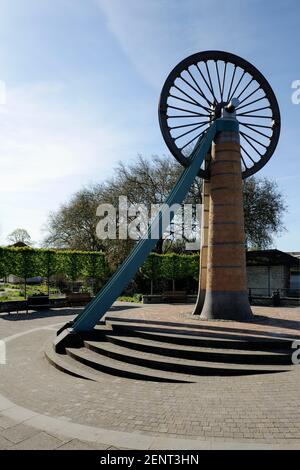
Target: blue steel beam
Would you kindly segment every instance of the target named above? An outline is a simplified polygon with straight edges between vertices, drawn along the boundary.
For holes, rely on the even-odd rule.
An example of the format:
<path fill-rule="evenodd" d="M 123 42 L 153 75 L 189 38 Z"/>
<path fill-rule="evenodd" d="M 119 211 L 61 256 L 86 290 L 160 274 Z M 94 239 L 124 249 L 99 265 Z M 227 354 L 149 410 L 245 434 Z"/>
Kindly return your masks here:
<path fill-rule="evenodd" d="M 91 330 L 105 314 L 134 276 L 139 268 L 144 262 L 149 254 L 155 247 L 156 243 L 160 239 L 170 223 L 170 216 L 166 217 L 169 212 L 169 207 L 175 204 L 181 204 L 188 192 L 192 184 L 198 173 L 204 159 L 211 146 L 216 133 L 224 131 L 233 132 L 238 132 L 238 122 L 234 119 L 219 118 L 213 123 L 208 130 L 205 138 L 198 142 L 190 158 L 190 162 L 189 166 L 185 168 L 161 209 L 155 217 L 145 236 L 138 241 L 135 247 L 128 257 L 113 275 L 104 287 L 86 307 L 75 319 L 69 331 L 75 333 Z M 65 327 L 68 328 L 70 325 L 66 323 Z"/>

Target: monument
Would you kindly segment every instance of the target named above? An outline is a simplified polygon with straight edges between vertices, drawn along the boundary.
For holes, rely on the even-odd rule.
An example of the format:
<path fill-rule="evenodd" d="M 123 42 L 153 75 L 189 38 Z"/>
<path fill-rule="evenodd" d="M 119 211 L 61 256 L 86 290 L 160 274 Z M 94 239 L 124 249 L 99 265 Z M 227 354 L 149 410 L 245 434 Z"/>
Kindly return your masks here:
<path fill-rule="evenodd" d="M 249 320 L 252 315 L 248 299 L 246 284 L 245 244 L 243 210 L 242 179 L 253 175 L 267 163 L 276 148 L 280 132 L 280 113 L 276 98 L 269 84 L 260 72 L 247 61 L 235 55 L 220 51 L 205 51 L 193 55 L 183 60 L 171 71 L 162 89 L 159 104 L 159 120 L 162 133 L 169 150 L 184 167 L 182 174 L 149 228 L 148 232 L 136 245 L 132 252 L 99 293 L 74 320 L 59 330 L 54 346 L 57 352 L 63 352 L 66 346 L 81 343 L 81 334 L 92 330 L 121 293 L 161 237 L 169 223 L 164 215 L 172 205 L 182 203 L 195 179 L 199 177 L 203 178 L 202 200 L 203 204 L 199 291 L 194 313 L 206 319 Z"/>
<path fill-rule="evenodd" d="M 246 279 L 245 244 L 242 184 L 242 179 L 251 176 L 263 167 L 273 154 L 278 141 L 280 130 L 280 113 L 276 98 L 269 84 L 260 72 L 250 63 L 235 55 L 219 51 L 208 51 L 192 55 L 178 64 L 169 75 L 162 90 L 160 109 L 160 123 L 163 135 L 171 152 L 183 166 L 187 166 L 195 140 L 205 138 L 207 130 L 213 122 L 222 118 L 227 120 L 232 119 L 238 123 L 238 128 L 232 132 L 221 132 L 216 136 L 199 174 L 203 178 L 201 243 L 199 289 L 198 297 L 194 312 L 207 319 L 231 319 L 242 320 L 251 318 L 251 311 L 248 299 Z"/>

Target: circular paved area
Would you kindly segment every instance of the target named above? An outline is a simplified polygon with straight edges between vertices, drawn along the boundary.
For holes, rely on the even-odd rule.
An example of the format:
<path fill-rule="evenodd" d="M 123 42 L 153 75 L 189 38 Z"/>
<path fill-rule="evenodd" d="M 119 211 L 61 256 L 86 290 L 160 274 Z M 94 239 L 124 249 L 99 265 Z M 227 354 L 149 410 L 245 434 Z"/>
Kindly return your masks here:
<path fill-rule="evenodd" d="M 136 381 L 103 375 L 101 382 L 97 383 L 71 377 L 55 369 L 44 358 L 44 347 L 54 336 L 59 324 L 71 319 L 73 311 L 55 310 L 41 314 L 0 315 L 1 338 L 7 338 L 7 364 L 0 366 L 1 379 L 0 388 L 0 448 L 181 448 L 236 448 L 273 446 L 300 448 L 300 369 L 296 365 L 292 372 L 254 376 L 232 377 L 204 377 L 200 382 L 191 384 L 173 384 Z M 254 330 L 261 335 L 284 335 L 299 336 L 300 308 L 274 308 L 255 307 L 256 321 L 251 324 L 232 322 L 212 322 L 216 329 Z M 191 317 L 192 306 L 140 306 L 134 305 L 122 310 L 112 311 L 109 315 L 169 321 L 184 322 L 205 328 L 207 324 Z"/>

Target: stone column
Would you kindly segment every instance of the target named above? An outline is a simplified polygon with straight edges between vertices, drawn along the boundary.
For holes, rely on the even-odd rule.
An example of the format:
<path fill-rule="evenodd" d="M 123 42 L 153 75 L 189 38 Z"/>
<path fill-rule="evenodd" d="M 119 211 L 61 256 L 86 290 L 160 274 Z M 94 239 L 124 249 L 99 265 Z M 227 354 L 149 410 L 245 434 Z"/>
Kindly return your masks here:
<path fill-rule="evenodd" d="M 248 298 L 246 271 L 245 242 L 242 181 L 239 134 L 234 132 L 221 132 L 216 138 L 212 148 L 212 154 L 210 188 L 209 219 L 206 293 L 201 318 L 206 319 L 222 319 L 245 320 L 252 318 L 251 309 Z"/>
<path fill-rule="evenodd" d="M 210 180 L 203 180 L 202 193 L 202 206 L 201 229 L 201 244 L 199 266 L 199 286 L 197 299 L 193 314 L 196 315 L 200 315 L 204 304 L 205 296 L 206 292 L 207 272 L 207 256 L 208 240 L 209 218 L 210 187 Z"/>

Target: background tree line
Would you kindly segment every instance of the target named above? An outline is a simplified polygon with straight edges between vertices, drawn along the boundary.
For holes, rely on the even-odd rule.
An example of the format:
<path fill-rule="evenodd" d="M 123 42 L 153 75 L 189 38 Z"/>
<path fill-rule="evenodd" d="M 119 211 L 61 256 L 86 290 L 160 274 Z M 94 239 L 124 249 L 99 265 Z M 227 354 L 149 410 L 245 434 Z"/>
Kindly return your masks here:
<path fill-rule="evenodd" d="M 96 209 L 100 203 L 109 203 L 117 208 L 119 195 L 127 195 L 129 204 L 143 203 L 150 211 L 151 204 L 162 204 L 173 187 L 182 171 L 182 166 L 170 156 L 159 157 L 154 155 L 151 160 L 139 155 L 134 163 L 130 164 L 119 163 L 113 177 L 104 182 L 84 187 L 74 194 L 68 202 L 63 204 L 57 211 L 50 214 L 47 226 L 47 235 L 44 242 L 48 247 L 104 251 L 111 265 L 116 265 L 126 257 L 135 242 L 131 240 L 98 240 L 96 233 L 96 226 L 99 220 L 96 215 Z M 251 177 L 244 181 L 244 196 L 246 240 L 247 248 L 263 249 L 271 246 L 274 236 L 278 235 L 284 229 L 282 221 L 286 206 L 283 196 L 275 183 L 265 178 L 261 179 Z M 160 253 L 176 251 L 184 252 L 184 241 L 180 243 L 169 238 L 158 243 L 155 252 Z M 200 204 L 201 200 L 201 179 L 196 179 L 184 203 Z"/>
<path fill-rule="evenodd" d="M 42 249 L 26 247 L 19 248 L 11 247 L 0 247 L 0 278 L 6 278 L 12 274 L 24 279 L 24 288 L 26 297 L 26 279 L 39 276 L 47 279 L 48 287 L 49 288 L 51 277 L 57 274 L 63 274 L 65 277 L 73 282 L 81 278 L 94 280 L 95 284 L 95 289 L 98 290 L 100 284 L 109 277 L 110 271 L 103 253 L 99 252 L 66 250 Z"/>

